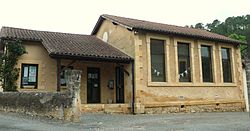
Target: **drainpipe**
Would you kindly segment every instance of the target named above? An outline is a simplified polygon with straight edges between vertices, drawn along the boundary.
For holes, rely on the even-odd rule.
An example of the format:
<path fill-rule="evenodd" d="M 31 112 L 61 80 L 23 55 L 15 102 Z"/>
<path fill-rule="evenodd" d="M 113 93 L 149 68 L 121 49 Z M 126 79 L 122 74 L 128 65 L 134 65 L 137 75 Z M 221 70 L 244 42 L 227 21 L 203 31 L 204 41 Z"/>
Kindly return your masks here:
<path fill-rule="evenodd" d="M 134 73 L 134 61 L 132 61 L 132 114 L 135 115 L 135 86 Z"/>

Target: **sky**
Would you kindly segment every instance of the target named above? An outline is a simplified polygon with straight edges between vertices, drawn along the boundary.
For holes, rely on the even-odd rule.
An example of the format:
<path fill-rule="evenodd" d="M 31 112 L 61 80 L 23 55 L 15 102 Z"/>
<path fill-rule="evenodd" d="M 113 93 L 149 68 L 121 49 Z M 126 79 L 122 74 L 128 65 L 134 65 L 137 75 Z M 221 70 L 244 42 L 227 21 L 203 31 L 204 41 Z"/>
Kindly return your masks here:
<path fill-rule="evenodd" d="M 116 15 L 131 18 L 133 18 L 150 21 L 175 25 L 182 26 L 189 25 L 193 25 L 199 22 L 205 23 L 209 23 L 216 19 L 223 21 L 228 17 L 233 16 L 240 16 L 250 14 L 250 0 L 87 0 L 16 0 L 0 0 L 0 27 L 5 26 L 38 30 L 83 34 L 90 34 L 101 14 L 105 14 Z"/>

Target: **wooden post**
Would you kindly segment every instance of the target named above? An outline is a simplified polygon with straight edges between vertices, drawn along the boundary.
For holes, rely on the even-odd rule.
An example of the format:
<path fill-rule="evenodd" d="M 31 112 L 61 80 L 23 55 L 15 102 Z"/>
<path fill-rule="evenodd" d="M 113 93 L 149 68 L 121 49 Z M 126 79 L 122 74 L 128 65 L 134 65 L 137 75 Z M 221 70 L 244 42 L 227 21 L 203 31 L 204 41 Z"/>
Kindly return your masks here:
<path fill-rule="evenodd" d="M 57 59 L 57 92 L 60 92 L 61 90 L 61 80 L 60 76 L 61 70 L 61 59 Z"/>

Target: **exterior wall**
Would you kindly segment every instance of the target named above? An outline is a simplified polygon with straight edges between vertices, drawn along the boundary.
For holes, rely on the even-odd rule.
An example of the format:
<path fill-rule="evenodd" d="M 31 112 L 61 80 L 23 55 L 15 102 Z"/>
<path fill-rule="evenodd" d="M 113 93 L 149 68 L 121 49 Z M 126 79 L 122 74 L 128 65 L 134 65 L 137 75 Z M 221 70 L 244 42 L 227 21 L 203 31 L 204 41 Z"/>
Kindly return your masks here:
<path fill-rule="evenodd" d="M 27 53 L 21 56 L 18 61 L 17 66 L 20 70 L 19 78 L 17 82 L 18 90 L 20 91 L 24 91 L 28 90 L 30 91 L 34 90 L 49 91 L 56 91 L 56 68 L 57 68 L 56 64 L 56 60 L 53 59 L 49 57 L 48 53 L 42 44 L 43 43 L 37 42 L 25 42 L 24 45 L 26 49 Z M 38 89 L 30 89 L 24 88 L 26 89 L 20 89 L 21 79 L 21 67 L 22 63 L 31 64 L 38 64 Z"/>
<path fill-rule="evenodd" d="M 173 112 L 172 110 L 176 108 L 174 112 L 180 112 L 183 111 L 187 112 L 212 111 L 234 111 L 238 111 L 243 109 L 245 105 L 243 93 L 243 77 L 242 75 L 240 51 L 237 47 L 229 44 L 219 43 L 194 39 L 171 36 L 156 34 L 152 34 L 140 32 L 136 34 L 132 31 L 128 31 L 125 27 L 114 24 L 106 19 L 102 24 L 97 34 L 97 37 L 105 41 L 105 32 L 107 32 L 108 36 L 107 42 L 115 47 L 132 56 L 135 60 L 135 77 L 136 99 L 136 113 L 142 113 L 159 112 Z M 167 82 L 151 82 L 150 47 L 150 38 L 162 39 L 166 41 L 165 51 L 168 53 L 165 55 L 166 67 L 166 74 Z M 191 43 L 190 51 L 192 76 L 191 75 L 192 82 L 188 83 L 182 83 L 178 82 L 178 71 L 177 42 L 184 42 Z M 213 75 L 214 83 L 202 83 L 202 70 L 200 54 L 201 45 L 208 45 L 212 46 L 212 57 Z M 221 47 L 226 47 L 231 49 L 231 57 L 232 75 L 233 83 L 223 83 L 222 67 L 221 62 Z M 188 109 L 183 109 L 184 105 Z M 226 110 L 227 107 L 230 110 Z M 181 105 L 182 109 L 180 109 Z"/>
<path fill-rule="evenodd" d="M 27 52 L 28 53 L 21 56 L 18 61 L 17 67 L 21 69 L 21 65 L 22 63 L 33 64 L 38 64 L 38 88 L 36 89 L 26 89 L 28 88 L 22 89 L 20 88 L 21 78 L 21 70 L 20 73 L 19 78 L 17 82 L 19 92 L 20 91 L 56 91 L 57 85 L 57 65 L 56 60 L 50 58 L 46 50 L 41 43 L 35 42 L 27 42 L 25 43 L 24 44 Z M 115 81 L 115 68 L 117 64 L 109 62 L 97 62 L 81 61 L 77 61 L 71 65 L 75 69 L 82 70 L 80 95 L 82 104 L 87 103 L 87 67 L 95 67 L 100 68 L 100 74 L 101 88 L 101 103 L 105 104 L 109 101 L 116 102 L 115 100 L 116 96 Z M 131 101 L 131 75 L 129 75 L 129 76 L 125 73 L 124 72 L 124 76 L 125 82 L 124 80 L 125 96 L 125 103 L 130 103 Z M 112 89 L 112 90 L 107 87 L 109 79 L 110 80 L 114 80 L 114 89 Z M 124 66 L 125 70 L 129 72 L 131 74 L 131 65 L 127 64 L 124 64 Z M 72 60 L 62 60 L 61 65 L 67 66 L 68 64 L 72 62 Z M 66 90 L 66 86 L 61 86 L 62 90 L 62 91 Z"/>
<path fill-rule="evenodd" d="M 115 67 L 118 65 L 114 63 L 102 62 L 93 62 L 77 61 L 71 65 L 74 69 L 81 70 L 82 70 L 81 82 L 81 86 L 80 93 L 82 105 L 87 103 L 87 68 L 89 67 L 93 67 L 100 68 L 100 82 L 101 102 L 102 104 L 106 104 L 110 102 L 107 101 L 112 101 L 112 103 L 116 103 L 116 99 L 115 76 Z M 130 103 L 131 101 L 131 78 L 125 73 L 124 72 L 124 76 L 125 80 L 124 81 L 125 103 Z M 110 89 L 107 87 L 109 79 L 110 80 L 114 80 L 114 89 Z M 68 65 L 71 61 L 69 60 L 62 60 L 62 65 Z M 124 65 L 126 70 L 130 73 L 131 73 L 131 67 L 128 65 Z M 62 89 L 65 89 L 65 87 L 62 87 Z"/>
<path fill-rule="evenodd" d="M 243 73 L 243 77 L 244 89 L 244 95 L 246 107 L 246 111 L 249 112 L 249 101 L 248 97 L 249 99 L 248 93 L 247 84 L 247 80 L 246 69 L 244 68 L 242 69 Z"/>
<path fill-rule="evenodd" d="M 240 51 L 238 48 L 232 45 L 198 40 L 193 39 L 181 38 L 170 36 L 154 34 L 145 34 L 141 33 L 135 37 L 136 45 L 138 45 L 135 52 L 137 53 L 135 57 L 136 77 L 136 100 L 138 108 L 138 112 L 143 112 L 144 108 L 150 108 L 174 106 L 187 105 L 197 105 L 202 104 L 215 105 L 215 103 L 239 103 L 241 109 L 245 107 L 243 95 L 243 81 Z M 166 54 L 165 54 L 167 82 L 151 82 L 150 45 L 150 38 L 153 38 L 165 40 L 165 48 Z M 178 82 L 178 67 L 177 42 L 186 42 L 191 43 L 190 54 L 190 61 L 192 73 L 191 78 L 192 82 L 188 83 Z M 212 45 L 212 54 L 213 58 L 212 62 L 214 82 L 212 83 L 203 83 L 202 80 L 201 62 L 200 55 L 200 44 Z M 233 83 L 223 83 L 222 73 L 221 58 L 221 47 L 227 47 L 231 49 L 231 57 L 232 75 Z"/>
<path fill-rule="evenodd" d="M 133 31 L 130 31 L 123 27 L 118 25 L 114 25 L 112 22 L 105 20 L 102 24 L 100 28 L 96 35 L 98 38 L 103 40 L 104 35 L 106 32 L 107 36 L 107 42 L 125 53 L 133 57 L 135 56 L 135 50 L 134 39 L 134 35 Z"/>

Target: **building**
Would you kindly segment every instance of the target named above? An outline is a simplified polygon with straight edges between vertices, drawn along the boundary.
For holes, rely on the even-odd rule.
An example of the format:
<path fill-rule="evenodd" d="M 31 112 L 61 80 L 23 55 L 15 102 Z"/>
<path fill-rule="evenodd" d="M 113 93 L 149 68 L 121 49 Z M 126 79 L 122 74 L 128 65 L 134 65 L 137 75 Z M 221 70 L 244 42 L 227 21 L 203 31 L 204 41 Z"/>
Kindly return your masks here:
<path fill-rule="evenodd" d="M 21 70 L 19 79 L 17 82 L 20 91 L 61 91 L 65 90 L 66 85 L 63 74 L 65 69 L 75 69 L 82 70 L 81 94 L 82 108 L 83 112 L 94 112 L 98 111 L 127 113 L 131 112 L 138 113 L 157 113 L 219 111 L 242 111 L 245 107 L 243 88 L 243 82 L 241 57 L 239 47 L 240 42 L 226 37 L 203 30 L 176 26 L 109 15 L 101 15 L 94 28 L 91 35 L 83 35 L 63 33 L 30 30 L 8 27 L 3 27 L 0 34 L 2 41 L 7 40 L 18 39 L 22 40 L 28 53 L 23 55 L 19 60 L 17 65 Z"/>

